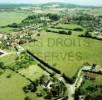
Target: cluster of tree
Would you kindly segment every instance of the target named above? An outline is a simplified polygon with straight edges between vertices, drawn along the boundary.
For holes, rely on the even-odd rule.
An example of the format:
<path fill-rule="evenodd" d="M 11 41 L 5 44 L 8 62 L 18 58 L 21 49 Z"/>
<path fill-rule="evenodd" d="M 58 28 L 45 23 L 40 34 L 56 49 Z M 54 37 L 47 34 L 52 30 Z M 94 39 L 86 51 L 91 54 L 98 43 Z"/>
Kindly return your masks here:
<path fill-rule="evenodd" d="M 19 56 L 17 56 L 15 60 L 15 64 L 13 68 L 14 70 L 18 70 L 22 68 L 26 68 L 30 66 L 28 65 L 30 65 L 34 62 L 32 62 L 32 58 L 29 56 L 28 56 L 26 52 L 22 52 Z"/>
<path fill-rule="evenodd" d="M 16 28 L 20 28 L 21 26 L 21 25 L 16 23 L 12 23 L 12 24 L 7 25 L 7 27 Z"/>
<path fill-rule="evenodd" d="M 78 94 L 81 95 L 86 95 L 85 98 L 85 100 L 101 100 L 102 98 L 102 94 L 101 96 L 102 90 L 102 85 L 97 85 L 95 84 L 89 85 L 86 87 L 84 87 L 85 80 L 82 85 L 78 90 Z"/>
<path fill-rule="evenodd" d="M 98 16 L 95 16 L 83 13 L 78 13 L 78 15 L 68 16 L 67 16 L 66 20 L 64 19 L 65 22 L 71 22 L 76 23 L 86 28 L 90 31 L 96 30 L 100 30 L 101 32 L 102 22 L 101 24 L 102 20 L 102 17 Z"/>
<path fill-rule="evenodd" d="M 26 100 L 33 100 L 28 96 L 27 96 L 23 99 Z"/>
<path fill-rule="evenodd" d="M 59 34 L 71 35 L 72 35 L 72 31 L 67 31 L 63 30 L 58 32 L 60 33 Z"/>
<path fill-rule="evenodd" d="M 43 87 L 43 85 L 46 86 L 46 88 L 44 89 L 46 93 L 46 95 L 44 95 L 44 99 L 49 99 L 56 98 L 57 96 L 57 98 L 65 96 L 66 90 L 65 84 L 64 83 L 60 81 L 55 77 L 50 78 L 50 77 L 43 75 L 43 77 L 42 75 L 40 79 L 40 83 Z M 51 89 L 47 88 L 46 83 L 47 84 L 51 81 L 52 81 L 52 85 L 51 86 L 50 85 Z"/>
<path fill-rule="evenodd" d="M 47 15 L 50 20 L 52 21 L 56 21 L 60 20 L 60 16 L 58 14 L 54 14 L 48 13 Z"/>
<path fill-rule="evenodd" d="M 102 95 L 101 94 L 99 95 L 94 96 L 90 95 L 87 95 L 85 98 L 85 100 L 102 100 Z"/>
<path fill-rule="evenodd" d="M 47 22 L 50 22 L 46 19 L 49 19 L 51 21 L 58 21 L 60 18 L 61 17 L 57 14 L 53 14 L 50 13 L 46 14 L 40 14 L 30 15 L 26 18 L 23 20 L 22 19 L 21 25 L 25 26 L 24 25 L 38 24 L 42 23 L 43 25 L 47 25 Z"/>
<path fill-rule="evenodd" d="M 36 83 L 32 82 L 34 83 L 30 83 L 29 85 L 23 87 L 23 91 L 26 93 L 32 92 L 36 92 L 37 91 L 37 87 Z"/>
<path fill-rule="evenodd" d="M 68 30 L 73 31 L 83 31 L 83 28 L 79 27 L 77 27 L 73 29 L 60 27 L 59 25 L 59 27 L 53 26 L 51 26 L 51 28 L 56 29 Z M 64 24 L 65 24 L 65 23 L 64 22 Z M 68 24 L 68 23 L 67 22 L 67 24 Z"/>
<path fill-rule="evenodd" d="M 23 20 L 22 19 L 21 25 L 25 26 L 23 25 L 29 25 L 34 24 L 43 23 L 43 21 L 41 19 L 42 15 L 40 14 L 36 14 L 38 15 L 30 15 L 26 18 Z"/>
<path fill-rule="evenodd" d="M 5 38 L 7 39 L 3 38 L 0 40 L 1 41 L 0 46 L 0 48 L 5 49 L 9 49 L 9 47 L 11 42 L 12 41 L 8 39 L 10 38 Z"/>
<path fill-rule="evenodd" d="M 68 35 L 72 35 L 72 31 L 71 30 L 67 31 L 69 30 L 60 30 L 56 29 L 58 30 L 52 29 L 46 29 L 47 32 L 52 32 L 62 34 Z"/>
<path fill-rule="evenodd" d="M 81 28 L 74 28 L 73 31 L 83 31 L 83 29 Z"/>

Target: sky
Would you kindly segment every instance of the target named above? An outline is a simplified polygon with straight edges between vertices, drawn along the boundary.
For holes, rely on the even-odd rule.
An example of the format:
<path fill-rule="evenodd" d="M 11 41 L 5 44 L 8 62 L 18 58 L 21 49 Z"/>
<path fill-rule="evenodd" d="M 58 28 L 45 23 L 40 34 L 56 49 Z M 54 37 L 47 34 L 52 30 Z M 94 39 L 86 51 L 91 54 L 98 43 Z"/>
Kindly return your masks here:
<path fill-rule="evenodd" d="M 0 3 L 25 3 L 30 4 L 34 3 L 35 4 L 42 3 L 55 2 L 62 2 L 74 4 L 87 5 L 101 6 L 102 6 L 102 0 L 0 0 Z"/>

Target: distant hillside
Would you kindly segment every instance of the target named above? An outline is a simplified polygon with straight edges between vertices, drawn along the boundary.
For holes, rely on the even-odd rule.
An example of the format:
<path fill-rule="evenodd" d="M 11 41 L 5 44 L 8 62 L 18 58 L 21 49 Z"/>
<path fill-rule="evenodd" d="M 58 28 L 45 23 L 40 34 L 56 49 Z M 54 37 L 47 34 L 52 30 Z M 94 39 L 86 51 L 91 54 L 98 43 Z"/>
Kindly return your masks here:
<path fill-rule="evenodd" d="M 102 8 L 101 6 L 94 6 L 90 5 L 90 6 L 83 5 L 71 4 L 66 3 L 54 2 L 56 3 L 51 2 L 53 3 L 48 3 L 40 5 L 41 7 L 46 8 L 56 7 L 57 8 Z"/>
<path fill-rule="evenodd" d="M 57 3 L 50 3 L 42 4 L 41 7 L 47 8 L 51 7 L 62 8 L 73 8 L 80 7 L 80 5 L 68 4 L 64 3 L 60 3 L 56 2 Z"/>
<path fill-rule="evenodd" d="M 101 7 L 91 6 L 86 6 L 73 4 L 63 3 L 55 2 L 53 3 L 52 1 L 52 3 L 38 4 L 0 4 L 0 9 L 12 9 L 24 7 L 36 7 L 49 8 L 53 8 L 51 7 L 56 8 L 99 8 Z"/>
<path fill-rule="evenodd" d="M 21 7 L 29 7 L 33 5 L 30 4 L 0 4 L 0 9 L 13 9 Z"/>

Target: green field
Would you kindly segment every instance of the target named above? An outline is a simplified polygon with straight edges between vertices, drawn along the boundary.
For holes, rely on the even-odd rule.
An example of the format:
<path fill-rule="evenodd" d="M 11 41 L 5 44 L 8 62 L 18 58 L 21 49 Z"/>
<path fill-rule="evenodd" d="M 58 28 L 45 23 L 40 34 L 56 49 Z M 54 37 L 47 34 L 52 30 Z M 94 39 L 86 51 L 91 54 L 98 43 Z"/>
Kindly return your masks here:
<path fill-rule="evenodd" d="M 9 24 L 15 23 L 19 23 L 31 13 L 19 12 L 0 12 L 0 26 L 5 26 Z M 11 32 L 14 30 L 11 28 L 0 28 L 0 32 Z"/>
<path fill-rule="evenodd" d="M 27 13 L 19 12 L 0 12 L 0 26 L 4 26 L 12 23 L 20 23 L 23 19 L 27 17 L 29 15 Z"/>
<path fill-rule="evenodd" d="M 73 35 L 69 36 L 70 35 L 61 35 L 56 33 L 52 33 L 42 32 L 40 37 L 37 38 L 38 41 L 36 42 L 24 45 L 24 47 L 30 50 L 37 55 L 47 62 L 51 65 L 52 65 L 56 68 L 60 70 L 68 76 L 71 77 L 77 72 L 78 68 L 80 68 L 83 64 L 83 63 L 87 62 L 91 64 L 95 63 L 99 65 L 102 65 L 102 54 L 101 56 L 102 50 L 102 41 L 86 38 L 78 37 L 79 34 L 82 34 L 82 32 L 74 32 L 73 30 Z"/>
<path fill-rule="evenodd" d="M 76 28 L 83 28 L 79 25 L 75 24 L 59 24 L 55 26 L 55 28 L 59 28 L 72 30 Z"/>
<path fill-rule="evenodd" d="M 6 99 L 11 100 L 24 100 L 25 95 L 22 89 L 25 85 L 29 84 L 29 81 L 28 81 L 19 75 L 11 71 L 7 70 L 4 74 L 0 76 L 0 100 L 8 100 Z M 12 75 L 11 78 L 10 77 L 8 80 L 7 75 L 11 74 Z"/>
<path fill-rule="evenodd" d="M 86 29 L 82 27 L 79 25 L 71 23 L 72 24 L 62 24 L 60 23 L 54 26 L 50 25 L 46 28 L 52 29 L 55 31 L 65 30 L 66 31 L 70 30 L 72 31 L 72 35 L 57 34 L 59 33 L 57 32 L 46 32 L 45 28 L 44 30 L 40 32 L 40 36 L 35 37 L 36 41 L 24 44 L 25 45 L 22 45 L 24 48 L 29 50 L 34 54 L 57 69 L 61 71 L 61 73 L 65 73 L 68 77 L 72 78 L 76 73 L 81 66 L 85 63 L 94 64 L 94 63 L 98 65 L 102 66 L 102 42 L 101 40 L 91 39 L 92 38 L 79 37 L 79 35 L 84 34 Z M 22 89 L 25 86 L 31 82 L 26 79 L 28 78 L 32 80 L 36 80 L 37 79 L 42 75 L 47 73 L 40 68 L 37 64 L 33 63 L 26 68 L 22 68 L 18 70 L 18 73 L 14 73 L 16 72 L 9 70 L 11 69 L 6 69 L 4 73 L 0 75 L 0 100 L 24 100 L 25 95 L 26 96 L 30 96 L 32 100 L 44 100 L 41 98 L 36 97 L 36 94 L 32 93 L 25 94 Z M 5 26 L 12 23 L 19 23 L 31 13 L 19 12 L 0 12 L 0 27 L 3 26 Z M 2 62 L 7 66 L 11 68 L 15 66 L 15 59 L 17 56 L 15 52 L 16 51 L 12 51 L 8 50 L 7 52 L 11 52 L 12 54 L 4 56 L 5 57 L 0 58 L 0 62 Z M 94 84 L 99 84 L 99 86 L 102 82 L 102 77 L 99 75 L 97 75 L 97 77 L 95 81 L 94 80 Z M 5 28 L 0 28 L 0 32 L 12 32 L 14 31 L 13 28 L 7 28 L 9 27 Z M 86 81 L 82 88 L 85 90 L 86 87 L 92 85 L 93 81 Z M 80 28 L 84 30 L 81 31 L 75 31 L 76 28 Z M 9 75 L 11 75 L 10 79 L 6 77 Z M 22 75 L 26 76 L 27 78 L 22 77 Z"/>
<path fill-rule="evenodd" d="M 12 100 L 24 100 L 25 97 L 28 96 L 33 100 L 36 100 L 34 99 L 38 100 L 42 100 L 42 98 L 39 98 L 35 95 L 37 94 L 31 93 L 27 93 L 29 94 L 24 93 L 23 88 L 23 87 L 29 85 L 27 84 L 31 84 L 30 83 L 28 80 L 16 73 L 11 71 L 12 70 L 6 70 L 5 73 L 0 76 L 0 100 L 7 100 L 5 99 Z M 40 72 L 37 73 L 37 71 L 34 75 L 34 70 L 32 70 L 29 74 L 28 76 L 32 78 L 33 75 L 33 80 L 35 76 L 35 79 L 38 78 L 39 75 L 42 75 L 42 73 Z M 9 78 L 6 77 L 9 75 L 11 75 L 11 77 Z M 28 70 L 27 68 L 26 73 Z M 30 73 L 33 72 L 33 74 Z M 37 69 L 39 70 L 38 67 Z"/>
<path fill-rule="evenodd" d="M 20 69 L 19 72 L 20 73 L 15 73 L 15 72 L 9 69 L 5 70 L 5 72 L 4 73 L 0 75 L 0 100 L 6 100 L 8 97 L 8 100 L 24 100 L 25 97 L 28 96 L 33 100 L 42 100 L 42 98 L 39 98 L 35 95 L 37 94 L 31 93 L 27 93 L 29 94 L 24 93 L 23 88 L 23 87 L 28 85 L 29 83 L 30 85 L 30 81 L 27 79 L 25 78 L 28 78 L 32 80 L 33 81 L 34 79 L 34 81 L 44 74 L 48 74 L 45 72 L 36 65 L 31 65 L 24 69 Z M 15 64 L 15 61 L 14 61 L 16 57 L 15 53 L 12 54 L 5 57 L 0 58 L 0 62 L 4 62 L 6 66 L 9 66 L 10 67 Z M 9 78 L 6 77 L 8 76 L 11 75 L 11 77 Z M 21 76 L 21 74 L 25 76 L 26 77 Z"/>
<path fill-rule="evenodd" d="M 72 31 L 72 35 L 62 35 L 60 34 L 42 31 L 40 37 L 36 37 L 37 41 L 32 43 L 23 45 L 26 49 L 28 49 L 48 63 L 59 70 L 64 73 L 69 77 L 73 77 L 77 71 L 82 65 L 83 63 L 87 62 L 91 64 L 95 63 L 99 65 L 102 65 L 102 54 L 101 56 L 102 50 L 102 41 L 97 40 L 93 39 L 79 37 L 78 35 L 83 34 L 83 32 L 78 32 Z M 26 95 L 23 91 L 22 88 L 29 83 L 29 81 L 22 77 L 20 75 L 10 71 L 6 71 L 5 73 L 0 76 L 0 87 L 2 91 L 0 91 L 0 99 L 2 100 L 6 100 L 6 98 L 4 95 L 6 94 L 8 98 L 8 100 L 23 100 L 25 96 L 29 95 L 32 99 L 41 100 L 43 99 L 41 98 L 37 98 L 35 94 L 30 93 Z M 19 72 L 29 78 L 33 80 L 37 79 L 39 77 L 43 74 L 45 74 L 39 67 L 34 65 L 35 66 L 31 66 L 25 69 L 20 70 Z M 6 65 L 11 66 L 14 64 L 14 60 L 16 56 L 15 53 L 12 54 L 2 58 L 0 58 L 0 61 L 5 63 Z M 101 76 L 99 77 L 96 78 L 98 79 L 94 82 L 97 83 L 101 83 Z M 84 86 L 81 88 L 84 88 L 89 85 L 93 83 L 90 82 L 86 82 Z M 12 75 L 10 79 L 9 79 L 5 76 L 9 75 L 10 74 Z M 81 53 L 81 55 L 77 56 L 78 53 Z M 11 89 L 12 87 L 13 89 L 13 90 Z M 66 42 L 64 41 L 67 40 Z"/>

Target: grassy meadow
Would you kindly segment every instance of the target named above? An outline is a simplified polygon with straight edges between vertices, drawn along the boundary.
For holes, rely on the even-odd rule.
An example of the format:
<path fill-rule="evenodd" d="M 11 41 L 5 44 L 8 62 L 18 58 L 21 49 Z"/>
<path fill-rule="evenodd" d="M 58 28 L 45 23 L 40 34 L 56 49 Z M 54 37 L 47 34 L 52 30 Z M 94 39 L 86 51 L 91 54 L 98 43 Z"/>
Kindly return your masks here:
<path fill-rule="evenodd" d="M 15 23 L 19 23 L 31 13 L 19 12 L 15 12 L 11 11 L 13 12 L 0 12 L 0 32 L 12 32 L 13 30 L 13 28 L 7 28 L 9 27 L 5 28 L 1 28 L 1 26 L 5 26 L 9 24 Z"/>
<path fill-rule="evenodd" d="M 72 35 L 63 35 L 56 33 L 42 31 L 41 36 L 36 38 L 37 40 L 38 41 L 29 44 L 25 44 L 24 47 L 30 50 L 37 55 L 47 62 L 51 65 L 58 69 L 67 75 L 67 76 L 71 77 L 75 76 L 74 75 L 77 71 L 83 64 L 88 62 L 88 63 L 92 64 L 95 63 L 99 65 L 102 65 L 102 54 L 101 56 L 102 50 L 102 41 L 88 38 L 79 37 L 79 35 L 85 33 L 83 32 L 85 31 L 81 32 L 72 31 Z M 70 27 L 72 28 L 72 24 Z"/>
<path fill-rule="evenodd" d="M 5 70 L 7 71 L 2 75 L 0 77 L 0 100 L 8 100 L 6 99 L 11 100 L 23 100 L 25 96 L 24 92 L 23 92 L 22 88 L 28 84 L 29 84 L 29 81 L 28 81 L 24 78 L 17 74 L 9 70 Z M 7 74 L 8 75 L 11 74 L 12 75 L 11 78 L 7 78 Z"/>
<path fill-rule="evenodd" d="M 19 70 L 18 73 L 15 72 L 9 69 L 7 69 L 3 72 L 4 73 L 0 75 L 0 100 L 6 100 L 8 97 L 8 100 L 24 100 L 25 97 L 28 96 L 33 100 L 42 100 L 42 98 L 39 98 L 35 95 L 37 94 L 31 93 L 27 93 L 29 94 L 24 93 L 23 88 L 23 87 L 28 85 L 29 83 L 30 85 L 30 81 L 27 78 L 31 79 L 33 81 L 34 79 L 34 81 L 44 74 L 48 74 L 47 73 L 43 71 L 40 67 L 37 66 L 39 65 L 33 64 L 35 65 L 31 64 L 33 65 L 26 67 L 28 68 L 24 68 Z M 13 65 L 15 65 L 15 61 L 16 55 L 14 52 L 13 54 L 11 54 L 5 57 L 0 58 L 0 62 L 4 62 L 6 66 L 8 66 L 12 68 Z M 24 77 L 20 75 L 24 75 L 26 77 Z M 10 75 L 10 78 L 7 77 Z"/>

